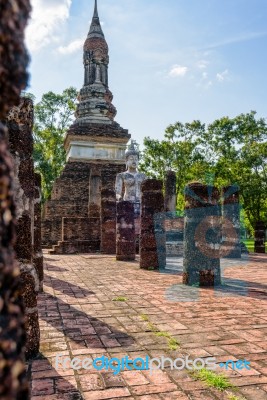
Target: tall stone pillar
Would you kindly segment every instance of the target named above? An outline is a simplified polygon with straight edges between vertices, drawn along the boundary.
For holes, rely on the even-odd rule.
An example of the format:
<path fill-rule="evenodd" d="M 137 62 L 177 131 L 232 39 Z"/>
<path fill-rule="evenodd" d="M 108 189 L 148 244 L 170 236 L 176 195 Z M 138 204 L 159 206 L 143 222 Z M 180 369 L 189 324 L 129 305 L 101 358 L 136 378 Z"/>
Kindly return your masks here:
<path fill-rule="evenodd" d="M 43 290 L 43 281 L 44 277 L 43 264 L 42 239 L 41 234 L 41 175 L 35 172 L 34 177 L 35 188 L 34 211 L 34 246 L 33 263 L 37 273 L 39 282 L 39 289 L 41 293 Z"/>
<path fill-rule="evenodd" d="M 183 283 L 189 285 L 210 286 L 214 286 L 221 283 L 220 270 L 220 253 L 221 231 L 221 208 L 219 204 L 220 197 L 220 193 L 218 189 L 211 186 L 204 185 L 198 182 L 187 185 L 185 192 L 185 223 L 184 246 L 183 275 Z"/>
<path fill-rule="evenodd" d="M 24 309 L 19 292 L 20 275 L 18 265 L 14 259 L 15 227 L 15 207 L 13 195 L 13 167 L 10 154 L 7 149 L 8 135 L 7 129 L 0 123 L 0 242 L 0 274 L 1 278 L 0 291 L 0 358 L 1 362 L 0 373 L 0 398 L 7 400 L 21 399 L 25 400 L 29 399 L 28 386 L 24 363 L 25 332 L 24 321 Z M 27 75 L 26 70 L 28 59 L 24 45 L 24 31 L 30 9 L 29 0 L 24 0 L 15 3 L 10 0 L 0 0 L 0 7 L 0 85 L 1 89 L 0 104 L 0 120 L 4 120 L 10 108 L 19 103 L 20 92 L 25 88 L 27 81 Z"/>
<path fill-rule="evenodd" d="M 239 192 L 239 186 L 234 185 L 224 187 L 222 193 L 223 197 L 222 220 L 222 236 L 221 256 L 227 258 L 241 258 L 240 230 L 240 215 Z"/>
<path fill-rule="evenodd" d="M 265 253 L 265 243 L 266 227 L 264 222 L 262 221 L 257 221 L 255 225 L 255 237 L 254 252 L 257 253 Z"/>
<path fill-rule="evenodd" d="M 117 203 L 117 209 L 116 214 L 117 214 L 116 237 L 116 259 L 119 261 L 131 261 L 135 260 L 135 253 L 136 248 L 135 237 L 134 214 L 134 204 L 128 201 L 121 201 Z"/>
<path fill-rule="evenodd" d="M 164 222 L 155 215 L 158 214 L 163 215 L 164 211 L 164 206 L 163 185 L 162 181 L 154 179 L 146 179 L 141 186 L 141 222 L 140 245 L 140 268 L 147 269 L 164 269 L 166 264 L 166 241 L 164 229 Z"/>
<path fill-rule="evenodd" d="M 26 314 L 26 331 L 27 335 L 26 350 L 26 357 L 29 358 L 36 356 L 39 350 L 40 333 L 39 329 L 37 305 L 37 296 L 39 289 L 39 280 L 33 262 L 33 243 L 34 221 L 34 202 L 35 192 L 34 181 L 33 158 L 32 160 L 33 144 L 32 130 L 33 122 L 33 102 L 29 99 L 23 97 L 19 106 L 11 109 L 7 119 L 7 124 L 9 132 L 9 136 L 10 150 L 13 157 L 14 165 L 15 169 L 14 174 L 14 191 L 17 210 L 17 239 L 15 249 L 21 273 L 21 295 L 24 302 Z"/>
<path fill-rule="evenodd" d="M 100 249 L 102 254 L 116 254 L 116 195 L 115 190 L 109 189 L 101 189 L 101 220 L 100 224 L 101 226 L 101 245 Z"/>
<path fill-rule="evenodd" d="M 101 180 L 101 173 L 98 168 L 92 168 L 90 175 L 89 190 L 89 218 L 99 218 L 100 216 L 101 198 L 100 194 Z"/>
<path fill-rule="evenodd" d="M 223 187 L 222 194 L 222 237 L 221 256 L 227 258 L 241 258 L 240 230 L 240 216 L 239 193 L 239 186 L 234 185 Z"/>
<path fill-rule="evenodd" d="M 165 189 L 165 195 L 164 202 L 165 212 L 175 212 L 176 210 L 176 175 L 174 171 L 167 171 L 165 177 L 165 185 L 164 183 Z"/>

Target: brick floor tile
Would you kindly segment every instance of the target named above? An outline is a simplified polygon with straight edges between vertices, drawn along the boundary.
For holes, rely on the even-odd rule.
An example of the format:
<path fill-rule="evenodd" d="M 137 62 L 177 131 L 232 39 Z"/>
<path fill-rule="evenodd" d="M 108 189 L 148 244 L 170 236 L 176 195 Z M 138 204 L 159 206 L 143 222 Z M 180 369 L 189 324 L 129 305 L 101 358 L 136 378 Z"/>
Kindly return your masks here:
<path fill-rule="evenodd" d="M 100 390 L 105 388 L 104 380 L 103 379 L 101 375 L 97 373 L 93 373 L 91 372 L 84 375 L 80 376 L 79 381 L 80 379 L 80 384 L 82 388 L 83 391 Z"/>
<path fill-rule="evenodd" d="M 199 390 L 191 392 L 190 391 L 186 394 L 188 394 L 188 398 L 187 396 L 186 399 L 195 400 L 216 400 L 219 398 L 210 392 L 211 391 L 206 390 L 202 390 L 198 391 Z M 219 394 L 219 396 L 220 400 L 224 400 L 222 398 L 222 393 Z M 179 397 L 175 398 L 180 400 L 180 398 Z M 182 398 L 183 400 L 183 397 Z"/>
<path fill-rule="evenodd" d="M 84 399 L 87 400 L 96 400 L 115 399 L 125 397 L 130 397 L 131 395 L 128 389 L 126 388 L 116 388 L 112 389 L 108 389 L 100 391 L 93 391 L 84 393 Z"/>
<path fill-rule="evenodd" d="M 54 387 L 54 383 L 53 379 L 36 379 L 32 381 L 32 394 L 33 396 L 42 395 L 49 395 L 55 393 Z"/>
<path fill-rule="evenodd" d="M 120 263 L 119 268 L 114 256 L 90 255 L 53 256 L 53 262 L 49 261 L 50 255 L 45 263 L 45 283 L 44 292 L 39 295 L 38 302 L 41 329 L 42 359 L 29 361 L 29 371 L 32 381 L 32 400 L 103 400 L 107 399 L 134 400 L 186 400 L 228 400 L 227 394 L 205 386 L 202 382 L 193 380 L 186 370 L 180 371 L 167 368 L 163 371 L 125 371 L 115 376 L 112 371 L 81 370 L 73 372 L 72 368 L 55 370 L 55 359 L 57 355 L 94 359 L 102 356 L 122 358 L 127 356 L 131 359 L 149 356 L 153 358 L 164 356 L 173 358 L 190 356 L 190 358 L 215 356 L 218 363 L 229 360 L 246 359 L 251 362 L 252 370 L 224 371 L 230 379 L 242 392 L 247 399 L 262 400 L 267 394 L 267 304 L 262 292 L 263 285 L 267 283 L 267 275 L 263 265 L 267 260 L 267 255 L 252 256 L 246 267 L 224 269 L 224 277 L 246 282 L 250 286 L 246 297 L 221 297 L 214 289 L 200 288 L 198 302 L 170 302 L 166 297 L 166 291 L 173 285 L 181 283 L 182 275 L 162 274 L 151 271 L 140 270 L 138 263 Z M 148 323 L 142 319 L 141 315 L 147 315 L 149 320 L 161 330 L 168 332 L 182 344 L 177 351 L 170 351 L 166 338 L 158 337 L 150 331 Z M 113 298 L 119 296 L 128 297 L 126 302 L 114 302 Z"/>
<path fill-rule="evenodd" d="M 166 392 L 173 391 L 177 390 L 177 386 L 175 384 L 171 383 L 163 383 L 165 384 L 153 385 L 155 384 L 148 385 L 136 386 L 132 387 L 132 392 L 134 395 L 138 395 L 153 394 Z"/>
<path fill-rule="evenodd" d="M 124 379 L 127 385 L 132 386 L 139 386 L 149 384 L 149 380 L 144 376 L 143 372 L 139 371 L 124 371 L 123 373 L 122 371 L 122 376 Z"/>
<path fill-rule="evenodd" d="M 245 398 L 245 399 L 250 400 L 266 400 L 267 398 L 267 394 L 264 390 L 257 386 L 255 387 L 250 387 L 242 388 L 240 391 Z"/>

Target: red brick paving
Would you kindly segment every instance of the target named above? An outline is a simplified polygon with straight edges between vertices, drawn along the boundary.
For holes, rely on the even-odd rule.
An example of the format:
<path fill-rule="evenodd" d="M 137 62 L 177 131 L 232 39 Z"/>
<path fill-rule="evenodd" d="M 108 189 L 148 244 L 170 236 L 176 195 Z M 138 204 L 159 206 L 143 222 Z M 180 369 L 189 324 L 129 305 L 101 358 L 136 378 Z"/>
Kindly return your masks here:
<path fill-rule="evenodd" d="M 72 358 L 76 356 L 83 360 L 89 358 L 94 359 L 103 355 L 109 358 L 114 357 L 158 357 L 162 356 L 175 358 L 189 355 L 193 358 L 216 356 L 217 362 L 242 359 L 251 361 L 251 370 L 238 371 L 230 369 L 225 373 L 234 385 L 238 387 L 237 395 L 241 399 L 258 400 L 267 399 L 267 262 L 267 256 L 263 255 L 251 256 L 250 261 L 247 265 L 227 269 L 224 273 L 224 277 L 234 279 L 238 282 L 243 281 L 247 289 L 246 295 L 233 296 L 223 292 L 223 297 L 210 289 L 200 289 L 198 301 L 169 301 L 165 295 L 171 286 L 182 282 L 181 274 L 163 274 L 152 271 L 139 270 L 138 263 L 117 262 L 113 256 L 93 255 L 54 256 L 48 255 L 46 259 L 46 265 L 44 293 L 39 295 L 39 307 L 41 331 L 41 356 L 28 365 L 32 381 L 32 400 L 99 400 L 103 399 L 168 400 L 176 399 L 185 400 L 227 400 L 229 392 L 220 392 L 192 378 L 187 372 L 167 369 L 152 374 L 148 371 L 125 371 L 115 376 L 112 372 L 81 369 L 75 372 L 68 364 L 65 369 L 55 369 L 55 358 L 59 354 Z M 181 343 L 180 348 L 175 351 L 169 351 L 166 338 L 157 336 L 150 330 L 147 322 L 142 319 L 144 313 L 159 330 L 168 332 Z M 128 298 L 125 302 L 112 301 L 118 296 Z"/>

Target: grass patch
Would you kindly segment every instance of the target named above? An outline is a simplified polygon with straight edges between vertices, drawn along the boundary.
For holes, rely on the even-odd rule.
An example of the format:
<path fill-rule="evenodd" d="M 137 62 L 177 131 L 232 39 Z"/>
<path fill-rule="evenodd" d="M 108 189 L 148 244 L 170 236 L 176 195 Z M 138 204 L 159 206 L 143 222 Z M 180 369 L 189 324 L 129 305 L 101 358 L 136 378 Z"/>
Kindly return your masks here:
<path fill-rule="evenodd" d="M 243 397 L 239 397 L 232 394 L 228 394 L 228 399 L 231 400 L 244 400 L 244 398 Z"/>
<path fill-rule="evenodd" d="M 168 341 L 168 348 L 171 350 L 177 350 L 177 349 L 180 345 L 179 341 L 172 337 L 170 333 L 169 332 L 161 331 L 151 322 L 149 320 L 148 316 L 145 314 L 141 314 L 141 318 L 142 320 L 147 322 L 149 330 L 153 333 L 158 337 L 163 337 L 167 339 Z"/>
<path fill-rule="evenodd" d="M 149 321 L 149 319 L 147 315 L 145 314 L 141 314 L 141 319 L 144 321 Z"/>
<path fill-rule="evenodd" d="M 124 302 L 128 300 L 126 297 L 119 296 L 115 298 L 114 297 L 112 301 L 120 302 Z"/>
<path fill-rule="evenodd" d="M 194 371 L 192 374 L 195 378 L 202 381 L 208 385 L 210 387 L 216 388 L 217 389 L 221 391 L 223 391 L 230 388 L 234 388 L 234 387 L 230 382 L 227 377 L 222 374 L 217 374 L 213 371 L 202 368 L 202 369 Z"/>
<path fill-rule="evenodd" d="M 151 332 L 152 332 L 156 334 L 158 334 L 160 332 L 158 328 L 152 323 L 150 322 L 148 322 L 148 326 Z"/>
<path fill-rule="evenodd" d="M 178 349 L 180 345 L 179 341 L 172 337 L 172 338 L 169 339 L 168 343 L 168 347 L 169 349 L 174 351 Z"/>
<path fill-rule="evenodd" d="M 155 336 L 162 337 L 170 338 L 171 336 L 168 332 L 164 332 L 159 331 L 155 334 L 157 335 Z"/>

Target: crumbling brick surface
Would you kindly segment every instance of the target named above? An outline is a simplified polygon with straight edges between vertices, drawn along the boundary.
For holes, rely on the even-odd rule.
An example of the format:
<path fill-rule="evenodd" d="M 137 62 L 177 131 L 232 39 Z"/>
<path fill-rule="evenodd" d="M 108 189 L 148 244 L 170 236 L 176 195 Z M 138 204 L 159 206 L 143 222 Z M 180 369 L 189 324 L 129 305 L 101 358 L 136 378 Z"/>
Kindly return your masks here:
<path fill-rule="evenodd" d="M 13 167 L 10 155 L 7 149 L 7 130 L 0 123 L 0 254 L 0 398 L 4 400 L 27 400 L 29 395 L 24 363 L 24 348 L 26 339 L 24 321 L 24 311 L 19 291 L 20 278 L 18 266 L 15 261 L 13 248 L 15 241 L 15 209 L 12 185 Z M 19 103 L 21 90 L 25 88 L 27 81 L 26 67 L 28 62 L 28 58 L 24 45 L 24 30 L 30 10 L 29 0 L 0 0 L 0 89 L 1 93 L 0 100 L 0 120 L 4 120 L 10 108 Z"/>
<path fill-rule="evenodd" d="M 7 149 L 6 139 L 7 131 L 0 123 L 0 185 L 1 207 L 0 244 L 1 248 L 0 255 L 0 337 L 0 398 L 8 400 L 28 398 L 28 390 L 24 364 L 24 355 L 26 339 L 24 321 L 24 310 L 21 299 L 19 290 L 20 284 L 19 267 L 15 260 L 13 247 L 15 242 L 15 207 L 12 192 L 12 182 L 11 178 L 12 168 L 12 161 Z"/>
<path fill-rule="evenodd" d="M 116 174 L 123 171 L 125 167 L 124 164 L 113 164 L 105 162 L 75 162 L 73 161 L 66 164 L 60 176 L 55 182 L 50 200 L 46 203 L 44 217 L 42 221 L 42 245 L 46 247 L 53 247 L 52 254 L 58 254 L 81 252 L 91 252 L 100 251 L 101 243 L 101 223 L 100 219 L 101 199 L 101 189 L 114 190 L 115 184 Z M 67 238 L 63 236 L 62 223 L 63 218 L 87 218 L 89 222 L 89 231 L 81 231 L 78 238 Z M 113 220 L 115 224 L 115 213 L 111 219 L 109 216 L 109 221 Z"/>
<path fill-rule="evenodd" d="M 26 87 L 28 76 L 26 69 L 28 62 L 28 57 L 24 45 L 24 31 L 30 11 L 30 4 L 28 0 L 18 0 L 14 1 L 8 0 L 0 0 L 0 67 L 1 74 L 0 85 L 1 90 L 0 103 L 0 120 L 4 120 L 11 107 L 19 103 L 20 99 L 20 92 Z"/>
<path fill-rule="evenodd" d="M 33 104 L 31 100 L 23 97 L 19 105 L 12 108 L 7 117 L 7 124 L 9 135 L 10 150 L 13 158 L 14 168 L 14 194 L 16 203 L 17 221 L 17 240 L 15 246 L 16 255 L 18 260 L 21 274 L 20 285 L 21 296 L 24 302 L 26 314 L 26 358 L 34 357 L 38 354 L 39 348 L 40 334 L 38 322 L 37 303 L 37 296 L 39 289 L 39 281 L 37 272 L 33 263 L 34 250 L 33 245 L 34 219 L 35 181 L 32 155 L 33 149 L 33 139 L 32 135 L 33 117 Z"/>
<path fill-rule="evenodd" d="M 254 249 L 255 253 L 265 253 L 265 244 L 266 228 L 265 223 L 262 221 L 257 221 L 255 225 L 255 244 Z"/>
<path fill-rule="evenodd" d="M 102 189 L 101 192 L 101 253 L 106 254 L 116 254 L 116 195 L 115 190 L 109 189 Z"/>
<path fill-rule="evenodd" d="M 240 230 L 240 215 L 239 192 L 239 186 L 234 185 L 223 187 L 222 192 L 222 218 L 222 232 L 223 242 L 221 246 L 221 256 L 229 258 L 241 258 Z"/>
<path fill-rule="evenodd" d="M 99 136 L 119 138 L 125 138 L 130 139 L 130 134 L 129 134 L 127 129 L 123 129 L 118 123 L 114 122 L 110 125 L 106 124 L 92 123 L 89 124 L 75 123 L 69 128 L 68 133 L 69 135 L 82 136 Z"/>
<path fill-rule="evenodd" d="M 140 245 L 140 268 L 147 269 L 155 269 L 164 268 L 166 263 L 166 242 L 164 218 L 161 222 L 163 223 L 157 224 L 157 229 L 155 229 L 155 218 L 156 214 L 164 213 L 164 206 L 163 185 L 162 181 L 154 179 L 146 179 L 141 186 L 141 222 Z"/>
<path fill-rule="evenodd" d="M 39 290 L 43 292 L 43 280 L 44 276 L 43 267 L 43 256 L 41 238 L 41 175 L 35 172 L 34 177 L 35 190 L 34 203 L 34 246 L 33 263 L 37 273 L 39 281 Z"/>
<path fill-rule="evenodd" d="M 136 245 L 135 240 L 134 212 L 134 204 L 128 201 L 121 201 L 117 203 L 117 208 L 116 213 L 117 217 L 116 232 L 116 259 L 119 261 L 127 261 L 135 260 Z"/>
<path fill-rule="evenodd" d="M 175 212 L 176 208 L 176 197 L 177 199 L 176 192 L 176 173 L 173 171 L 167 171 L 165 175 L 165 180 L 164 184 L 165 188 L 165 197 L 164 201 L 165 209 L 166 212 Z"/>
<path fill-rule="evenodd" d="M 214 286 L 221 283 L 220 260 L 221 224 L 221 207 L 219 204 L 221 193 L 216 187 L 206 185 L 196 182 L 188 185 L 185 190 L 185 221 L 184 244 L 183 275 L 183 283 L 189 285 L 210 286 Z"/>

